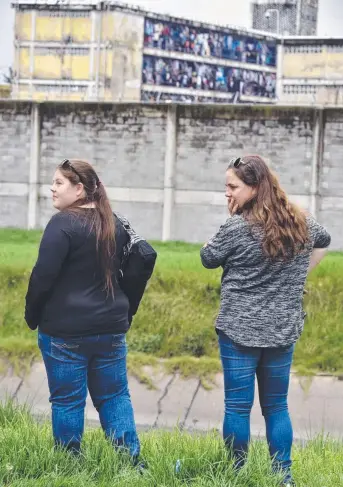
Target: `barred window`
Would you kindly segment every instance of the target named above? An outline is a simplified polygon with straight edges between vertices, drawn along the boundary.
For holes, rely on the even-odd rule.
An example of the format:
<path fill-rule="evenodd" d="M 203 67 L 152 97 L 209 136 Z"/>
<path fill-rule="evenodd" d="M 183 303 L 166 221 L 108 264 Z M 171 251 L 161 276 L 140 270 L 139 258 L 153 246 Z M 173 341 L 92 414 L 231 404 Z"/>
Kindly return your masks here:
<path fill-rule="evenodd" d="M 316 94 L 317 92 L 317 86 L 313 85 L 284 85 L 283 88 L 283 93 L 286 94 Z"/>
<path fill-rule="evenodd" d="M 86 93 L 88 88 L 88 86 L 80 85 L 62 85 L 44 84 L 41 84 L 37 85 L 33 85 L 36 92 L 57 93 Z"/>
<path fill-rule="evenodd" d="M 56 55 L 60 56 L 62 55 L 87 56 L 89 53 L 89 48 L 71 47 L 36 47 L 34 51 L 36 55 L 42 55 L 40 56 L 49 55 Z"/>
<path fill-rule="evenodd" d="M 343 45 L 332 45 L 334 46 L 329 46 L 327 47 L 327 51 L 333 53 L 339 53 L 343 52 Z"/>
<path fill-rule="evenodd" d="M 286 54 L 287 53 L 319 53 L 323 52 L 323 46 L 321 45 L 301 45 L 299 46 L 285 46 L 284 50 Z"/>
<path fill-rule="evenodd" d="M 37 13 L 38 17 L 44 17 L 63 18 L 67 17 L 78 18 L 86 18 L 90 17 L 91 11 L 89 10 L 54 10 L 50 9 L 52 10 L 38 10 Z"/>

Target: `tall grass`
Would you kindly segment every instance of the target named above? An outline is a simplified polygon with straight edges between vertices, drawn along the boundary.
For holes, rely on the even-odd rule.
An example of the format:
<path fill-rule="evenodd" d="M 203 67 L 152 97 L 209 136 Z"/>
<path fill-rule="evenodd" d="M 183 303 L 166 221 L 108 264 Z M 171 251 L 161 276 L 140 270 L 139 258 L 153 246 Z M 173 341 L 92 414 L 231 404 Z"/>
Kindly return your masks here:
<path fill-rule="evenodd" d="M 0 485 L 6 487 L 155 487 L 174 487 L 181 486 L 204 487 L 279 487 L 282 480 L 281 475 L 273 475 L 266 443 L 262 441 L 253 442 L 249 452 L 248 462 L 241 472 L 235 473 L 221 439 L 214 431 L 204 435 L 192 435 L 178 431 L 166 432 L 154 430 L 141 435 L 142 451 L 142 458 L 148 467 L 143 475 L 133 468 L 128 458 L 118 454 L 104 437 L 100 430 L 87 430 L 83 441 L 81 458 L 76 458 L 65 452 L 53 449 L 53 443 L 50 423 L 37 424 L 25 408 L 8 403 L 0 406 Z M 295 446 L 293 453 L 294 464 L 293 473 L 298 487 L 338 487 L 343 485 L 343 444 L 323 438 L 318 438 L 303 446 Z M 180 470 L 175 468 L 179 459 Z"/>
<path fill-rule="evenodd" d="M 139 311 L 128 334 L 129 347 L 133 355 L 130 363 L 148 364 L 159 358 L 165 360 L 166 366 L 174 370 L 179 367 L 186 374 L 213 372 L 220 369 L 215 333 L 213 325 L 219 304 L 220 284 L 220 270 L 208 271 L 201 266 L 199 255 L 200 246 L 178 242 L 166 243 L 154 242 L 159 254 L 155 272 L 150 282 Z M 310 276 L 307 285 L 308 294 L 305 298 L 305 308 L 308 314 L 304 333 L 296 348 L 295 367 L 302 372 L 323 371 L 336 374 L 343 373 L 343 355 L 340 350 L 343 339 L 343 253 L 331 253 Z M 29 360 L 38 356 L 35 333 L 28 330 L 23 319 L 24 300 L 29 274 L 37 256 L 40 233 L 11 230 L 0 230 L 0 354 L 15 363 L 22 359 Z"/>

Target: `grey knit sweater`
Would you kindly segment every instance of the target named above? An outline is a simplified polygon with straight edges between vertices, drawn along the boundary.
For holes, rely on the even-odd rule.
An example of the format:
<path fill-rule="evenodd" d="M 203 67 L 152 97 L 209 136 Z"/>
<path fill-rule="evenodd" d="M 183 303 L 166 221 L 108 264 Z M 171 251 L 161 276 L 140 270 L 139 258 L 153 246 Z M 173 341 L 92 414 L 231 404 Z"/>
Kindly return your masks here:
<path fill-rule="evenodd" d="M 212 269 L 222 267 L 221 301 L 219 313 L 216 322 L 216 328 L 238 344 L 251 347 L 286 347 L 296 342 L 302 332 L 304 324 L 304 315 L 302 304 L 304 286 L 307 275 L 312 248 L 327 248 L 330 244 L 331 238 L 327 231 L 311 217 L 307 217 L 310 238 L 305 250 L 288 261 L 273 261 L 262 252 L 261 233 L 252 231 L 250 226 L 239 214 L 227 219 L 216 234 L 201 251 L 202 264 L 207 268 Z"/>

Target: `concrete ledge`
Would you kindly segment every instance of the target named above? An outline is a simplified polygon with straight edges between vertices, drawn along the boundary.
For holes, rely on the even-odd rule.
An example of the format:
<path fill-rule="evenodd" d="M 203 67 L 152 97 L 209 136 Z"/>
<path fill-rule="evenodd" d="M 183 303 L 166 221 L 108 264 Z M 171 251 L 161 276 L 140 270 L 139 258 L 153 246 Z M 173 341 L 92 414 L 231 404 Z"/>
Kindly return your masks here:
<path fill-rule="evenodd" d="M 204 390 L 197 379 L 184 380 L 178 375 L 154 374 L 151 368 L 152 379 L 156 387 L 156 390 L 149 390 L 134 378 L 129 376 L 129 383 L 137 427 L 141 430 L 156 428 L 171 430 L 177 427 L 190 432 L 205 432 L 211 429 L 221 431 L 224 411 L 224 390 L 222 374 L 217 374 L 213 390 Z M 332 377 L 316 377 L 312 379 L 297 377 L 292 373 L 289 394 L 289 407 L 293 425 L 295 440 L 306 441 L 320 434 L 328 434 L 335 438 L 343 439 L 343 417 L 341 413 L 343 398 L 343 382 Z M 14 376 L 11 371 L 0 378 L 0 400 L 3 402 L 10 398 L 29 407 L 34 416 L 41 419 L 50 418 L 49 392 L 44 363 L 36 363 L 28 376 L 24 379 Z M 251 415 L 251 432 L 254 437 L 265 437 L 264 419 L 261 415 L 256 387 L 255 400 Z M 90 426 L 99 426 L 98 414 L 88 395 L 85 413 L 86 423 Z"/>

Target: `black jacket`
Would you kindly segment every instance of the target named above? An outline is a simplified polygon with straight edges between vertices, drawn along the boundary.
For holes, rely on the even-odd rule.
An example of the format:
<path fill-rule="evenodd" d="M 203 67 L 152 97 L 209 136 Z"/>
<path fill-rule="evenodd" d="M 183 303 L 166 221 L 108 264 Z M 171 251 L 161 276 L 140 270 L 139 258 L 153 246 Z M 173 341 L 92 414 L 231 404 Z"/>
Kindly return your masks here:
<path fill-rule="evenodd" d="M 34 330 L 38 325 L 41 331 L 52 336 L 63 337 L 73 337 L 100 334 L 125 333 L 129 327 L 129 299 L 119 284 L 120 276 L 120 269 L 123 258 L 123 250 L 129 239 L 128 234 L 119 220 L 115 216 L 116 222 L 116 254 L 113 260 L 113 275 L 114 297 L 104 289 L 104 276 L 97 259 L 95 234 L 90 232 L 82 217 L 73 215 L 67 212 L 60 212 L 52 217 L 46 228 L 41 241 L 37 263 L 34 267 L 30 279 L 26 299 L 25 318 L 29 327 Z M 85 211 L 97 211 L 88 207 Z"/>

